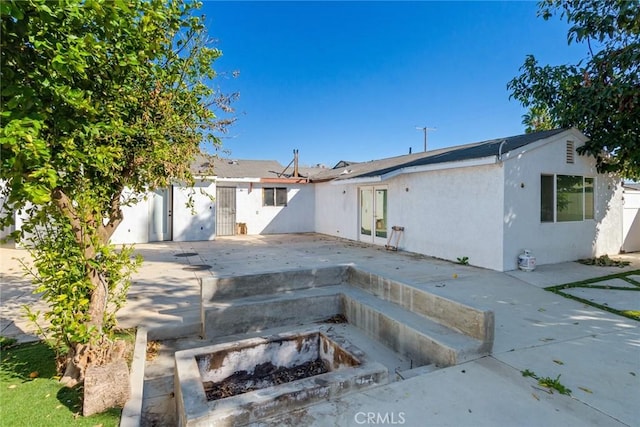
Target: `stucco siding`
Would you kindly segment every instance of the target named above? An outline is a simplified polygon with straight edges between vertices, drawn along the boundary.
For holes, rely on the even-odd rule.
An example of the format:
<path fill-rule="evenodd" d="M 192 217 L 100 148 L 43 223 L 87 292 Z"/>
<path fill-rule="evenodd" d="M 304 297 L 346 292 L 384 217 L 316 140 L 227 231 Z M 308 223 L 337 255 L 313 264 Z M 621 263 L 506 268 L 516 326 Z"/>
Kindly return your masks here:
<path fill-rule="evenodd" d="M 172 235 L 174 241 L 198 241 L 213 240 L 215 236 L 216 211 L 215 206 L 216 184 L 211 181 L 197 180 L 194 187 L 178 186 L 173 186 L 173 195 L 171 219 L 172 223 Z"/>
<path fill-rule="evenodd" d="M 541 144 L 532 144 L 519 153 L 512 153 L 504 161 L 505 178 L 504 231 L 504 259 L 503 270 L 512 270 L 517 268 L 517 257 L 526 249 L 531 250 L 539 265 L 574 260 L 609 253 L 618 253 L 621 244 L 620 233 L 621 222 L 620 195 L 616 178 L 596 173 L 594 158 L 575 154 L 573 163 L 567 163 L 567 140 L 574 141 L 576 147 L 581 146 L 585 138 L 578 133 L 572 131 L 558 135 L 557 139 Z M 543 175 L 572 175 L 595 178 L 594 219 L 565 222 L 541 222 L 541 177 Z"/>
<path fill-rule="evenodd" d="M 135 194 L 126 188 L 123 192 L 122 200 L 125 201 L 133 198 L 137 199 L 137 203 L 122 207 L 123 220 L 114 232 L 111 238 L 111 242 L 115 244 L 120 244 L 143 243 L 148 242 L 149 236 L 149 205 L 148 196 L 141 194 Z"/>
<path fill-rule="evenodd" d="M 357 187 L 353 185 L 337 185 L 329 183 L 319 183 L 315 185 L 316 212 L 315 219 L 315 231 L 319 233 L 345 238 L 351 240 L 358 240 L 358 194 Z"/>
<path fill-rule="evenodd" d="M 315 206 L 314 186 L 307 184 L 290 184 L 236 183 L 236 222 L 246 224 L 248 234 L 267 234 L 313 232 L 314 228 Z M 287 206 L 263 206 L 263 191 L 264 187 L 287 187 Z"/>
<path fill-rule="evenodd" d="M 5 238 L 15 230 L 15 224 L 8 227 L 1 229 L 0 230 L 0 239 L 4 239 Z M 0 215 L 5 216 L 8 210 L 5 206 L 5 202 L 6 200 L 4 196 L 0 196 Z M 0 181 L 0 188 L 3 188 L 6 184 L 4 181 Z M 15 217 L 14 215 L 14 219 L 15 221 Z M 0 244 L 2 243 L 1 241 Z"/>
<path fill-rule="evenodd" d="M 467 257 L 471 265 L 494 269 L 502 269 L 502 209 L 503 201 L 502 178 L 502 170 L 497 164 L 473 167 L 426 172 L 398 176 L 389 182 L 389 215 L 390 225 L 400 225 L 406 228 L 400 244 L 402 249 L 454 261 L 462 257 Z"/>
<path fill-rule="evenodd" d="M 387 227 L 389 232 L 394 225 L 403 226 L 405 230 L 398 244 L 399 249 L 456 261 L 458 257 L 468 257 L 470 264 L 493 269 L 500 269 L 502 265 L 502 180 L 502 169 L 496 165 L 472 167 L 406 174 L 370 186 L 387 189 L 388 201 L 387 211 L 388 215 Z M 363 184 L 338 184 L 323 183 L 316 186 L 316 198 L 317 204 L 316 231 L 322 233 L 359 241 L 359 189 L 368 186 Z"/>

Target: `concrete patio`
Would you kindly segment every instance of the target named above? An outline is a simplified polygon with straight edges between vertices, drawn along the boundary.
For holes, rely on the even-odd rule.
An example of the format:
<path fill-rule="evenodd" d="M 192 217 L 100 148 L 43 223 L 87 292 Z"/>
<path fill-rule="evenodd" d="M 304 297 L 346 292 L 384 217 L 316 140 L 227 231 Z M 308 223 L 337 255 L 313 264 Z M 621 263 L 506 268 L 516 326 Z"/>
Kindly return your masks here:
<path fill-rule="evenodd" d="M 382 248 L 315 234 L 222 237 L 212 242 L 172 242 L 137 245 L 137 249 L 145 258 L 145 262 L 134 278 L 127 304 L 117 316 L 123 327 L 144 326 L 168 338 L 177 330 L 198 330 L 200 295 L 198 277 L 277 271 L 288 269 L 350 264 L 435 294 L 495 312 L 495 340 L 492 355 L 302 409 L 269 421 L 270 425 L 354 426 L 366 424 L 424 426 L 568 425 L 634 426 L 640 418 L 638 399 L 640 387 L 640 323 L 551 293 L 541 288 L 640 268 L 640 253 L 624 256 L 633 263 L 625 268 L 587 266 L 575 263 L 540 266 L 533 272 L 516 271 L 500 273 L 403 252 L 390 252 Z M 18 316 L 21 303 L 37 303 L 13 258 L 26 255 L 24 251 L 2 248 L 2 335 L 19 337 L 24 340 L 32 336 L 30 326 Z M 571 396 L 550 393 L 533 379 L 521 376 L 526 368 L 541 377 L 556 378 L 572 391 Z M 151 417 L 143 418 L 143 425 L 162 425 L 170 419 L 146 406 Z M 640 292 L 629 292 L 632 306 L 638 307 Z M 155 392 L 149 382 L 144 390 L 147 397 Z"/>

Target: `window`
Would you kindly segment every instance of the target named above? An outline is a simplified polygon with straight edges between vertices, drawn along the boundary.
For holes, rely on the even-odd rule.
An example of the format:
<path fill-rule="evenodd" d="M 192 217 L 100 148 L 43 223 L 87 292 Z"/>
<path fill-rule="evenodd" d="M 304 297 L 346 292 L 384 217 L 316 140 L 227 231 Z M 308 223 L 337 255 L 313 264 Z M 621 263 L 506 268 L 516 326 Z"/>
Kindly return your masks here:
<path fill-rule="evenodd" d="M 554 222 L 554 175 L 541 175 L 541 222 Z"/>
<path fill-rule="evenodd" d="M 583 178 L 580 176 L 574 176 L 558 175 L 556 178 L 556 219 L 558 222 L 573 221 L 579 221 L 583 220 L 583 200 L 584 196 L 583 191 Z"/>
<path fill-rule="evenodd" d="M 541 205 L 540 214 L 541 222 L 558 222 L 581 221 L 588 219 L 594 219 L 594 178 L 586 178 L 581 176 L 567 175 L 541 175 Z"/>
<path fill-rule="evenodd" d="M 287 206 L 287 188 L 281 187 L 267 187 L 263 189 L 263 206 Z"/>
<path fill-rule="evenodd" d="M 594 219 L 594 178 L 584 178 L 584 202 L 585 206 L 584 219 Z"/>

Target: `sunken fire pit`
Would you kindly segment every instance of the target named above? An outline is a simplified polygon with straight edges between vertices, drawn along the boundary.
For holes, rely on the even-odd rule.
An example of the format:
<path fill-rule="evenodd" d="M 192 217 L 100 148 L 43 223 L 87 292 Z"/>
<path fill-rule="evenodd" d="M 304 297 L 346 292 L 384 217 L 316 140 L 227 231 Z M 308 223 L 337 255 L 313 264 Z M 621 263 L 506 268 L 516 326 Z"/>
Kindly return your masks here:
<path fill-rule="evenodd" d="M 183 426 L 208 425 L 242 425 L 352 392 L 387 383 L 387 369 L 379 363 L 368 362 L 363 352 L 342 338 L 330 332 L 323 332 L 316 329 L 297 332 L 291 332 L 265 338 L 254 338 L 182 351 L 176 353 L 175 383 L 179 422 Z"/>

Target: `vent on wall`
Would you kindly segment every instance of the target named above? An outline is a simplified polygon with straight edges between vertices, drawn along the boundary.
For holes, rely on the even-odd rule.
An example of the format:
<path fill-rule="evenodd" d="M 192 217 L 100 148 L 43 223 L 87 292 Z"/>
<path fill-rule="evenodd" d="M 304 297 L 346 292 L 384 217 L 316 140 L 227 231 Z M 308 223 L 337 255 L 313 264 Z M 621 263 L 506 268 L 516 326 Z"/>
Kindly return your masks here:
<path fill-rule="evenodd" d="M 573 164 L 574 162 L 574 155 L 575 151 L 574 142 L 572 141 L 567 141 L 566 144 L 566 163 L 569 164 Z"/>

